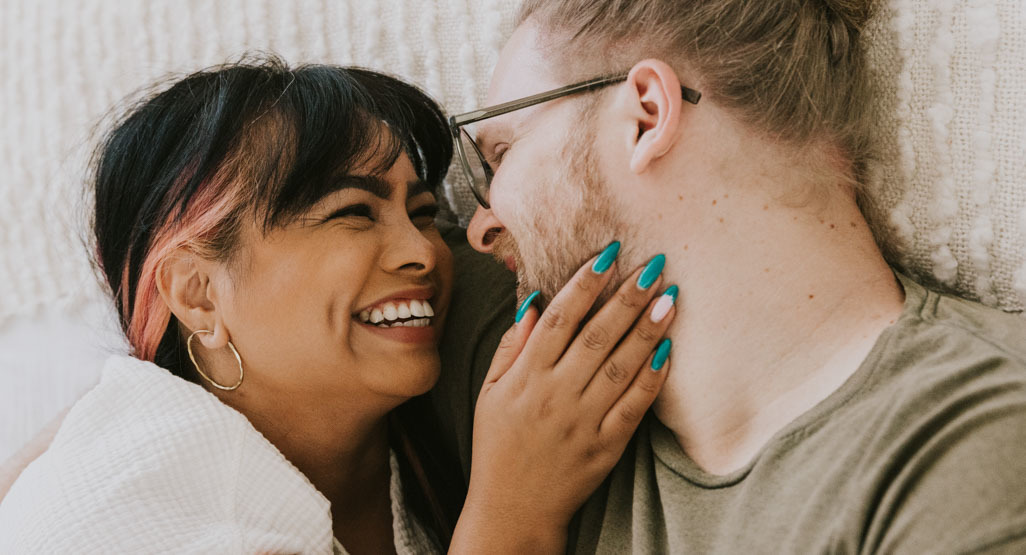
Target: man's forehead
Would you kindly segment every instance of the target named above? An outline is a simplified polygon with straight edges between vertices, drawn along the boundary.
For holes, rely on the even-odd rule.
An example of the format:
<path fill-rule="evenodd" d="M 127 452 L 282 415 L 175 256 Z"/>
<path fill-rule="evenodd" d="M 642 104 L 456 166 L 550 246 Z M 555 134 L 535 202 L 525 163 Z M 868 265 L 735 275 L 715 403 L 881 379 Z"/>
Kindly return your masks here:
<path fill-rule="evenodd" d="M 539 28 L 529 19 L 516 28 L 508 41 L 501 51 L 491 79 L 487 95 L 486 105 L 490 106 L 532 95 L 561 85 L 553 76 L 552 68 L 546 59 L 541 48 Z"/>

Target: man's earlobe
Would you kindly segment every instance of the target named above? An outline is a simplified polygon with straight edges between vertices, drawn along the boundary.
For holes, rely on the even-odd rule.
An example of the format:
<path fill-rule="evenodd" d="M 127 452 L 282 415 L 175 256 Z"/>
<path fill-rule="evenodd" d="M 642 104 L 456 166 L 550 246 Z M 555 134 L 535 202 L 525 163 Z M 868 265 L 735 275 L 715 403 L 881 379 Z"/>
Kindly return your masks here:
<path fill-rule="evenodd" d="M 195 254 L 182 250 L 170 254 L 157 268 L 157 288 L 161 298 L 181 324 L 190 330 L 208 330 L 214 333 L 197 335 L 196 339 L 209 349 L 217 349 L 225 346 L 229 339 L 219 308 L 214 298 L 211 279 L 206 262 L 198 259 Z"/>
<path fill-rule="evenodd" d="M 630 162 L 630 170 L 637 174 L 643 173 L 657 160 L 670 151 L 678 137 L 682 105 L 681 84 L 675 72 L 667 63 L 654 59 L 648 59 L 638 62 L 631 70 L 626 81 L 631 91 L 631 100 L 634 105 L 632 110 L 637 126 L 637 134 Z"/>

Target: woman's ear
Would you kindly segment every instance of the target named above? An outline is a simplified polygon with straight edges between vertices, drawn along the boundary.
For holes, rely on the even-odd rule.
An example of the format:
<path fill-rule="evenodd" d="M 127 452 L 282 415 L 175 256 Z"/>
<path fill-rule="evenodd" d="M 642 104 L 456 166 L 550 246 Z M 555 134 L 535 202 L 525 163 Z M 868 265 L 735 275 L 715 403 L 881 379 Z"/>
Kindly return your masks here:
<path fill-rule="evenodd" d="M 186 249 L 178 249 L 165 258 L 158 268 L 157 275 L 157 288 L 160 295 L 176 318 L 191 332 L 199 330 L 207 330 L 213 332 L 198 334 L 196 338 L 208 349 L 219 349 L 226 346 L 230 338 L 224 322 L 223 308 L 219 304 L 217 281 L 212 276 L 215 263 L 201 258 Z"/>
<path fill-rule="evenodd" d="M 627 77 L 628 93 L 622 100 L 631 120 L 636 126 L 636 133 L 634 137 L 630 162 L 630 170 L 637 174 L 643 173 L 654 162 L 671 150 L 678 137 L 681 123 L 682 95 L 681 85 L 675 71 L 667 63 L 654 59 L 647 59 L 639 62 L 633 66 Z"/>

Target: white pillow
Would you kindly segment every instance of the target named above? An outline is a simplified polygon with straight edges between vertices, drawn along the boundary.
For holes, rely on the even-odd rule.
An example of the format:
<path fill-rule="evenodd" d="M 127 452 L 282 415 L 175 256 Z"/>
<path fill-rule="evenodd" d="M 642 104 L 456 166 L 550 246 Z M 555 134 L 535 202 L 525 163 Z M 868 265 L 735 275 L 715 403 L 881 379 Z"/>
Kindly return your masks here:
<path fill-rule="evenodd" d="M 1020 0 L 973 2 L 949 0 L 889 0 L 866 33 L 879 90 L 875 113 L 884 149 L 870 186 L 875 207 L 871 214 L 879 240 L 889 252 L 890 258 L 925 283 L 1013 312 L 1026 309 L 1026 63 L 1026 4 Z"/>

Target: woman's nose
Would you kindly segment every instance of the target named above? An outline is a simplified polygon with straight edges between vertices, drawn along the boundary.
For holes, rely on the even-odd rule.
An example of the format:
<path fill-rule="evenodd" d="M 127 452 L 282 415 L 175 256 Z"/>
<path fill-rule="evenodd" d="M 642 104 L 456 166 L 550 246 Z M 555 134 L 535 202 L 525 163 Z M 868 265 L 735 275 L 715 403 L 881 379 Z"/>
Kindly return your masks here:
<path fill-rule="evenodd" d="M 468 226 L 467 233 L 468 240 L 471 246 L 476 250 L 483 253 L 491 253 L 493 249 L 495 238 L 504 230 L 504 226 L 494 215 L 491 210 L 478 206 L 478 207 Z"/>
<path fill-rule="evenodd" d="M 390 226 L 390 231 L 384 239 L 386 243 L 382 260 L 383 268 L 390 272 L 405 272 L 419 275 L 431 273 L 438 262 L 438 255 L 435 244 L 424 235 L 424 231 L 407 219 L 405 222 Z"/>

